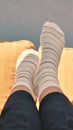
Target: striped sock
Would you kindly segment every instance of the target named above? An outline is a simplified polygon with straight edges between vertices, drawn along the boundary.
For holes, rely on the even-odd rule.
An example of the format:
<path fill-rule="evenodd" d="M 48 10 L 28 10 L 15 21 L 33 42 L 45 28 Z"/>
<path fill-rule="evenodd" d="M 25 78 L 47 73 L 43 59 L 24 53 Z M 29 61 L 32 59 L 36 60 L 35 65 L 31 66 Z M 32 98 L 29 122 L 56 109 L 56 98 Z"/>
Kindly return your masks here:
<path fill-rule="evenodd" d="M 16 71 L 15 80 L 12 90 L 13 89 L 16 87 L 22 85 L 20 86 L 25 86 L 30 89 L 31 93 L 33 93 L 33 81 L 35 73 L 35 71 L 37 68 L 38 63 L 39 61 L 38 52 L 32 49 L 28 49 L 30 50 L 26 50 L 22 52 L 17 61 L 16 67 Z"/>
<path fill-rule="evenodd" d="M 43 91 L 48 87 L 60 87 L 58 79 L 58 67 L 60 60 L 61 54 L 65 43 L 64 34 L 60 28 L 55 24 L 54 23 L 46 22 L 43 27 L 40 39 L 41 46 L 42 50 L 41 59 L 38 71 L 37 71 L 34 82 L 35 92 L 37 96 L 40 96 Z"/>

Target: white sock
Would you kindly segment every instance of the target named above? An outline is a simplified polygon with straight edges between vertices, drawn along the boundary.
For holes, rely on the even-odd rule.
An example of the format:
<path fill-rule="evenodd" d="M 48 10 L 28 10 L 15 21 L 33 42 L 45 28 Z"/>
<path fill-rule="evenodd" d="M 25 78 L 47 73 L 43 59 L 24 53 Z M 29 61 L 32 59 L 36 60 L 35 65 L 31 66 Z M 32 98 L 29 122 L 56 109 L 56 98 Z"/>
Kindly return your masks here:
<path fill-rule="evenodd" d="M 48 87 L 60 87 L 60 85 L 58 79 L 58 67 L 60 60 L 61 54 L 65 43 L 64 34 L 60 28 L 55 24 L 54 23 L 46 22 L 43 27 L 40 39 L 41 47 L 42 49 L 41 60 L 38 71 L 37 71 L 34 82 L 35 88 L 35 92 L 37 96 L 40 96 L 43 91 Z"/>
<path fill-rule="evenodd" d="M 25 86 L 30 89 L 31 93 L 33 93 L 33 81 L 35 73 L 35 71 L 37 68 L 37 66 L 39 62 L 38 52 L 32 49 L 27 50 L 23 51 L 17 60 L 16 66 L 16 70 L 15 81 L 12 89 L 14 89 L 16 87 L 22 85 L 20 86 Z"/>

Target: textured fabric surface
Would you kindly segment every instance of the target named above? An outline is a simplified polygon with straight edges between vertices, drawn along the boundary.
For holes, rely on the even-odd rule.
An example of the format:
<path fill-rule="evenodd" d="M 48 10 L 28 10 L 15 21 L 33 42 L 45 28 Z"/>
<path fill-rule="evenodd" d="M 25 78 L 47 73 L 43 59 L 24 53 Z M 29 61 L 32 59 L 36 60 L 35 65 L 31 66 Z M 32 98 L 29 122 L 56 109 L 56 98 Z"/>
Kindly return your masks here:
<path fill-rule="evenodd" d="M 15 69 L 16 61 L 18 57 L 21 53 L 23 51 L 27 49 L 33 49 L 34 47 L 33 43 L 29 41 L 23 40 L 22 41 L 10 42 L 5 41 L 7 42 L 0 42 L 0 112 L 2 108 L 10 93 L 11 89 L 12 86 L 14 81 L 15 75 Z"/>
<path fill-rule="evenodd" d="M 0 129 L 3 130 L 41 130 L 41 126 L 39 112 L 38 112 L 34 101 L 30 94 L 24 91 L 19 91 L 17 92 L 16 92 L 10 96 L 9 97 L 1 114 L 0 119 Z"/>
<path fill-rule="evenodd" d="M 66 96 L 61 93 L 55 92 L 53 93 L 52 93 L 46 96 L 42 101 L 40 107 L 40 113 L 39 111 L 41 119 L 41 123 L 43 130 L 73 130 L 73 106 Z"/>

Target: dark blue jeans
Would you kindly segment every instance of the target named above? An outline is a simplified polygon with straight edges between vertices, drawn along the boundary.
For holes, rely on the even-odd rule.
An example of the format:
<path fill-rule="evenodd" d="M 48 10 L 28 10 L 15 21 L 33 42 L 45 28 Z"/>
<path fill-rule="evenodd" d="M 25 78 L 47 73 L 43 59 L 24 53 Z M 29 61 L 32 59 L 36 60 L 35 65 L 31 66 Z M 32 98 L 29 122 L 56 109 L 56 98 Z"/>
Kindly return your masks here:
<path fill-rule="evenodd" d="M 57 92 L 47 95 L 42 101 L 40 105 L 39 112 L 37 109 L 34 102 L 33 97 L 32 99 L 31 95 L 24 91 L 20 91 L 16 92 L 9 97 L 1 114 L 0 121 L 0 130 L 73 130 L 73 107 L 69 100 L 68 101 L 67 97 L 60 93 L 57 93 Z"/>

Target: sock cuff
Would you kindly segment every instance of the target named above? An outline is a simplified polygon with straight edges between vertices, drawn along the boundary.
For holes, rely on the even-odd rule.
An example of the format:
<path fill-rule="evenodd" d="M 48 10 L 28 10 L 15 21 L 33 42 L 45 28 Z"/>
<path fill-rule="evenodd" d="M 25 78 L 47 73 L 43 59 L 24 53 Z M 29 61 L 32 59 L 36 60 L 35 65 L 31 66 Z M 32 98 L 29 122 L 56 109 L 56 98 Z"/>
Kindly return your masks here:
<path fill-rule="evenodd" d="M 32 94 L 33 92 L 33 86 L 28 84 L 28 83 L 20 80 L 20 81 L 14 83 L 13 88 L 12 86 L 12 90 L 17 87 L 20 86 L 24 86 L 28 88 L 31 92 Z"/>
<path fill-rule="evenodd" d="M 50 81 L 49 82 L 45 82 L 43 85 L 39 86 L 40 87 L 35 89 L 36 96 L 37 94 L 39 98 L 40 96 L 44 90 L 48 88 L 49 87 L 55 87 L 60 88 L 60 84 L 57 82 L 58 83 Z M 37 91 L 37 89 L 38 89 L 38 90 Z"/>

